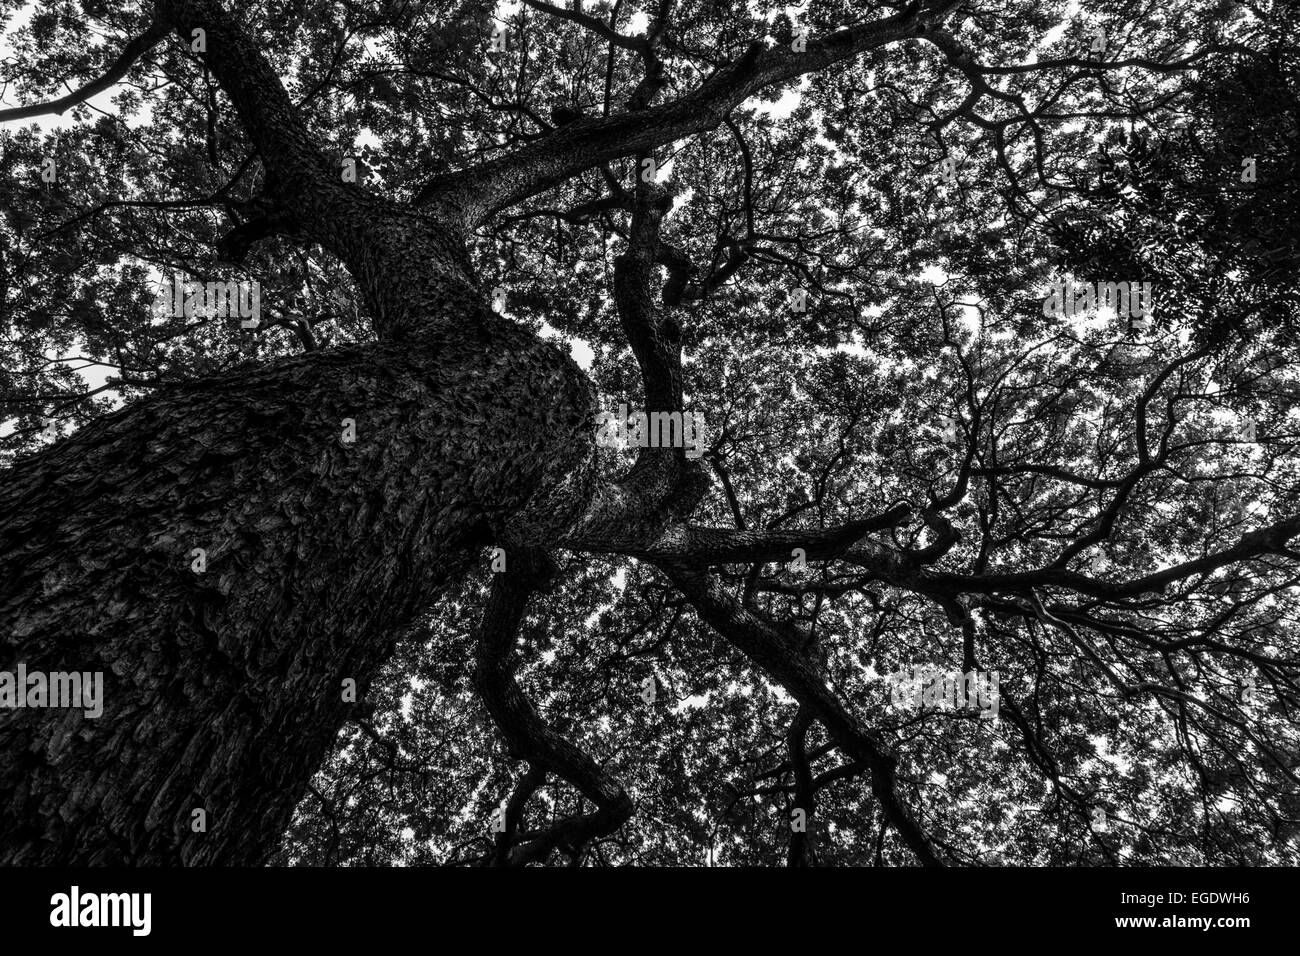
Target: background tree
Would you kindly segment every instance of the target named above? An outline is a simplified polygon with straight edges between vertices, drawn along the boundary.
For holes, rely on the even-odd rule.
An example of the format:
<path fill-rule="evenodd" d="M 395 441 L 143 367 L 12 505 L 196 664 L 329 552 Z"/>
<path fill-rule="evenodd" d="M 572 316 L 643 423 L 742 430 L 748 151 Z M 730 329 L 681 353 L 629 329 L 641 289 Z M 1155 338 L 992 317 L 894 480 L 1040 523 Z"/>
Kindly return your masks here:
<path fill-rule="evenodd" d="M 1297 858 L 1297 423 L 1295 409 L 1296 14 L 1282 4 L 992 3 L 520 3 L 195 3 L 9 5 L 8 120 L 71 109 L 68 128 L 5 132 L 0 280 L 7 470 L 0 492 L 0 609 L 8 667 L 107 671 L 105 717 L 26 709 L 0 714 L 0 842 L 6 862 L 621 863 L 1295 863 Z M 890 708 L 884 676 L 921 663 L 1000 674 L 1000 716 Z M 617 406 L 704 412 L 709 451 L 598 449 L 594 414 Z M 251 333 L 227 316 L 162 317 L 149 308 L 160 277 L 259 281 L 265 320 Z M 1154 282 L 1156 308 L 1143 329 L 1106 310 L 1052 317 L 1041 306 L 1054 278 Z M 88 388 L 75 368 L 89 362 L 111 374 Z M 111 88 L 112 112 L 85 100 Z"/>

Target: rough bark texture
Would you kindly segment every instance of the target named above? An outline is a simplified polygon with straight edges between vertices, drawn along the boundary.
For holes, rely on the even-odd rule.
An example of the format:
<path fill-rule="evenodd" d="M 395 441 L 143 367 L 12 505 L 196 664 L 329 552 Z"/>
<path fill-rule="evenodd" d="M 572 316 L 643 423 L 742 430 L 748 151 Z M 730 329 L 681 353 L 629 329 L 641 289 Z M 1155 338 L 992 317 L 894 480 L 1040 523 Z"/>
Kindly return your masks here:
<path fill-rule="evenodd" d="M 248 369 L 167 392 L 101 420 L 10 470 L 0 491 L 0 669 L 105 672 L 103 715 L 88 719 L 80 709 L 0 709 L 0 863 L 257 863 L 270 856 L 309 780 L 349 713 L 341 683 L 351 677 L 363 691 L 405 628 L 489 541 L 504 545 L 522 561 L 532 547 L 585 542 L 588 549 L 661 555 L 681 548 L 681 525 L 705 489 L 703 471 L 679 450 L 647 450 L 624 479 L 596 494 L 593 471 L 594 415 L 588 382 L 572 360 L 487 310 L 467 252 L 467 229 L 493 212 L 603 162 L 714 127 L 743 99 L 763 88 L 927 29 L 915 10 L 836 32 L 796 52 L 757 44 L 687 97 L 643 112 L 663 83 L 648 76 L 627 116 L 577 122 L 507 157 L 434 181 L 410 210 L 342 181 L 341 168 L 315 144 L 264 52 L 218 0 L 155 0 L 156 23 L 124 52 L 116 72 L 169 29 L 187 46 L 203 30 L 201 61 L 229 98 L 267 174 L 260 221 L 238 225 L 224 245 L 234 254 L 280 227 L 337 255 L 360 289 L 380 343 Z M 478 686 L 512 746 L 533 764 L 518 804 L 551 772 L 574 784 L 597 808 L 517 849 L 520 863 L 614 830 L 633 810 L 629 795 L 576 748 L 552 734 L 513 682 L 509 642 L 534 582 L 523 567 L 498 583 L 481 637 Z M 887 815 L 928 863 L 929 847 L 892 795 L 892 764 L 802 660 L 794 659 L 766 625 L 738 615 L 717 590 L 690 575 L 686 591 L 703 616 L 794 692 L 848 752 L 869 764 Z M 681 409 L 680 334 L 660 320 L 650 296 L 666 199 L 640 186 L 629 249 L 616 265 L 615 299 L 645 380 L 645 403 L 653 409 Z M 788 541 L 698 534 L 722 556 L 787 547 Z M 851 543 L 836 536 L 810 546 L 843 549 Z M 192 570 L 194 548 L 206 551 L 206 570 Z M 344 419 L 355 420 L 356 441 L 343 442 Z M 195 809 L 206 810 L 206 831 L 191 828 Z"/>
<path fill-rule="evenodd" d="M 381 345 L 297 359 L 175 391 L 110 416 L 12 469 L 0 494 L 0 665 L 7 669 L 105 671 L 104 715 L 90 720 L 79 710 L 0 710 L 0 863 L 257 863 L 273 850 L 294 806 L 349 713 L 340 686 L 350 676 L 363 690 L 403 629 L 449 576 L 462 570 L 489 539 L 510 544 L 550 539 L 587 504 L 592 413 L 585 379 L 574 364 L 529 334 L 485 315 L 475 329 L 432 350 Z M 191 810 L 206 809 L 208 832 L 191 831 Z M 207 551 L 206 572 L 191 571 L 193 548 Z M 356 419 L 356 442 L 341 442 L 344 418 Z"/>
<path fill-rule="evenodd" d="M 341 683 L 349 677 L 363 690 L 407 624 L 488 540 L 511 547 L 553 540 L 583 513 L 591 495 L 594 412 L 586 378 L 568 357 L 485 308 L 466 250 L 464 224 L 438 209 L 415 213 L 348 184 L 310 138 L 272 67 L 235 18 L 212 0 L 156 3 L 157 17 L 186 43 L 204 30 L 203 60 L 229 96 L 267 170 L 268 201 L 278 217 L 340 256 L 362 293 L 381 342 L 235 373 L 155 397 L 96 423 L 12 469 L 0 494 L 0 664 L 8 670 L 105 672 L 104 715 L 88 719 L 80 709 L 0 710 L 0 863 L 255 863 L 271 853 L 308 781 L 348 714 Z M 207 811 L 206 833 L 191 828 L 195 808 Z M 191 570 L 194 548 L 206 551 L 206 571 Z M 355 420 L 356 442 L 344 443 L 343 420 Z"/>

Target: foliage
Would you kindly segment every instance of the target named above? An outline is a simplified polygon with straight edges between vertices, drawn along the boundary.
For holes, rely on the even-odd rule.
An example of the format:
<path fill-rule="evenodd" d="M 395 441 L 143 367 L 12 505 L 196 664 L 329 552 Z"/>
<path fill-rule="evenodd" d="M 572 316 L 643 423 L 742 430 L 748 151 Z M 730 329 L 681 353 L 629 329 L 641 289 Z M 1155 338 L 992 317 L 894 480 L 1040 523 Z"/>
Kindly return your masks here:
<path fill-rule="evenodd" d="M 830 528 L 906 501 L 916 514 L 880 539 L 901 552 L 941 542 L 945 524 L 960 537 L 904 582 L 848 561 L 724 565 L 718 577 L 761 613 L 806 635 L 835 694 L 899 755 L 898 795 L 949 860 L 971 863 L 1293 864 L 1300 861 L 1300 553 L 1248 536 L 1300 514 L 1297 204 L 1300 79 L 1296 11 L 1282 4 L 1088 2 L 968 2 L 947 24 L 965 54 L 928 39 L 909 39 L 762 91 L 713 128 L 655 152 L 672 205 L 661 240 L 685 254 L 702 297 L 662 305 L 681 331 L 687 408 L 704 411 L 713 485 L 694 522 L 769 530 Z M 40 447 L 46 413 L 71 429 L 167 384 L 371 336 L 348 274 L 322 249 L 273 235 L 236 264 L 222 257 L 221 238 L 257 214 L 265 175 L 232 108 L 190 51 L 169 43 L 135 68 L 104 108 L 78 105 L 62 132 L 8 129 L 0 158 L 0 383 L 8 458 Z M 534 600 L 521 633 L 519 682 L 555 730 L 583 748 L 636 799 L 634 818 L 581 852 L 593 864 L 782 864 L 796 800 L 786 735 L 797 708 L 792 696 L 705 623 L 658 569 L 636 558 L 564 553 L 555 586 Z M 567 123 L 624 111 L 646 69 L 642 57 L 536 4 L 235 3 L 328 156 L 357 159 L 368 187 L 407 203 L 431 177 L 510 153 Z M 487 821 L 521 773 L 472 691 L 473 636 L 491 577 L 484 572 L 439 599 L 389 662 L 364 722 L 349 724 L 302 804 L 277 861 L 318 865 L 476 862 L 492 850 Z M 472 252 L 484 291 L 504 287 L 510 317 L 593 352 L 589 375 L 604 407 L 639 404 L 642 382 L 610 292 L 615 258 L 626 248 L 638 156 L 626 156 L 495 215 L 477 232 Z M 661 103 L 687 96 L 757 37 L 788 45 L 802 24 L 813 38 L 892 11 L 887 3 L 676 2 L 656 43 L 665 68 Z M 9 26 L 8 101 L 32 102 L 99 75 L 147 13 L 65 1 Z M 885 824 L 866 775 L 814 724 L 805 744 L 819 788 L 810 859 L 822 865 L 909 864 L 910 851 Z M 969 663 L 968 637 L 981 667 L 1000 673 L 1001 719 L 888 709 L 885 676 L 920 662 Z M 149 306 L 160 274 L 258 280 L 270 319 L 250 335 L 232 319 L 159 317 Z M 1153 281 L 1156 311 L 1142 331 L 1104 310 L 1075 318 L 1042 314 L 1050 282 Z M 581 811 L 582 796 L 554 779 L 527 806 L 525 831 Z M 581 4 L 626 36 L 648 35 L 661 4 Z M 87 360 L 111 371 L 103 389 L 87 388 L 73 369 Z M 1131 65 L 1088 66 L 1095 27 L 1106 33 L 1105 59 Z M 1163 585 L 1128 593 L 1122 586 L 1185 565 Z M 632 464 L 631 452 L 604 451 L 610 481 Z M 489 51 L 496 24 L 509 26 L 507 52 Z M 38 176 L 45 156 L 59 163 L 56 183 Z M 790 308 L 794 289 L 809 291 L 807 312 Z"/>

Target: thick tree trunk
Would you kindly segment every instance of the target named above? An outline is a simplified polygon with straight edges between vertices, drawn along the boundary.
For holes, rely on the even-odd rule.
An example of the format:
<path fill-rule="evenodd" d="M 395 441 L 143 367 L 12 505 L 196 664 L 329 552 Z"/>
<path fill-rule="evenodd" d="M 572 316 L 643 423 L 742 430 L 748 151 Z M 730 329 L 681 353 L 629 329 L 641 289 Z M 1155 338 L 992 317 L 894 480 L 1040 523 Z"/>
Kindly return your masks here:
<path fill-rule="evenodd" d="M 592 415 L 588 385 L 579 368 L 549 345 L 482 310 L 466 327 L 438 323 L 436 335 L 294 359 L 176 390 L 111 415 L 11 469 L 0 492 L 0 669 L 104 672 L 103 715 L 92 719 L 80 709 L 0 709 L 0 863 L 258 864 L 272 851 L 307 783 L 354 706 L 342 699 L 345 678 L 364 689 L 408 622 L 492 540 L 508 547 L 551 540 L 576 520 L 591 496 Z M 194 831 L 195 809 L 206 810 L 207 832 Z M 206 571 L 190 569 L 198 548 L 206 551 Z M 342 441 L 347 418 L 355 419 L 355 443 Z"/>
<path fill-rule="evenodd" d="M 288 361 L 175 390 L 108 417 L 11 470 L 0 493 L 0 669 L 105 672 L 103 715 L 92 719 L 79 708 L 0 710 L 0 863 L 256 863 L 272 852 L 296 802 L 349 712 L 343 681 L 364 689 L 404 628 L 489 540 L 508 547 L 552 542 L 577 523 L 592 496 L 594 415 L 586 379 L 570 359 L 486 309 L 466 251 L 465 222 L 444 210 L 422 216 L 342 181 L 340 167 L 317 148 L 258 46 L 216 0 L 158 0 L 157 14 L 187 44 L 203 30 L 203 60 L 226 91 L 267 169 L 268 196 L 281 218 L 340 257 L 359 287 L 382 344 Z M 206 551 L 206 570 L 192 571 L 194 549 Z M 344 419 L 355 420 L 355 442 L 344 442 Z M 206 811 L 206 832 L 193 827 L 198 809 Z"/>

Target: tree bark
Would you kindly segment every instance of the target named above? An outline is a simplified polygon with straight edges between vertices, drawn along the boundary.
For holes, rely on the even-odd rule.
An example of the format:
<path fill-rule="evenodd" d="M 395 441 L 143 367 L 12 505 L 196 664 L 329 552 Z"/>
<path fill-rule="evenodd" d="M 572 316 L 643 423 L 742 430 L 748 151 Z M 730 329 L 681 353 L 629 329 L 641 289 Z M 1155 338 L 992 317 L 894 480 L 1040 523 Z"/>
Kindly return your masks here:
<path fill-rule="evenodd" d="M 268 60 L 217 0 L 158 0 L 155 15 L 187 44 L 203 30 L 202 59 L 224 88 L 268 171 L 268 202 L 300 231 L 339 256 L 363 294 L 380 343 L 275 363 L 172 390 L 101 420 L 12 468 L 0 492 L 0 663 L 6 670 L 104 672 L 103 715 L 92 719 L 78 709 L 0 709 L 0 863 L 258 863 L 272 853 L 295 805 L 349 713 L 342 682 L 355 679 L 359 698 L 405 628 L 489 541 L 510 549 L 555 540 L 585 513 L 594 489 L 594 418 L 589 381 L 567 356 L 487 309 L 467 254 L 465 224 L 439 209 L 415 213 L 348 183 L 310 137 Z M 206 552 L 206 569 L 192 571 L 196 548 Z M 355 442 L 345 442 L 344 419 L 355 422 Z M 197 809 L 206 811 L 206 830 L 197 829 Z"/>
<path fill-rule="evenodd" d="M 267 203 L 276 218 L 339 257 L 363 296 L 380 342 L 247 369 L 160 394 L 98 421 L 11 469 L 0 492 L 0 669 L 104 672 L 103 716 L 87 718 L 80 709 L 0 709 L 0 864 L 253 864 L 267 859 L 349 710 L 341 684 L 352 678 L 360 697 L 404 629 L 489 541 L 514 549 L 614 536 L 635 519 L 637 538 L 648 540 L 702 491 L 698 470 L 685 467 L 681 454 L 644 456 L 626 479 L 594 501 L 594 413 L 588 380 L 567 356 L 487 310 L 467 252 L 466 229 L 490 214 L 597 164 L 718 125 L 729 110 L 757 90 L 926 30 L 914 11 L 836 32 L 795 53 L 756 46 L 690 96 L 644 113 L 575 123 L 512 156 L 438 180 L 422 193 L 423 212 L 404 208 L 342 181 L 340 167 L 315 144 L 262 50 L 217 0 L 155 0 L 156 20 L 196 51 L 228 96 L 267 171 Z M 628 332 L 649 377 L 646 397 L 681 406 L 675 340 L 654 322 L 647 292 L 655 250 L 646 243 L 622 261 L 617 295 L 636 320 Z M 803 669 L 784 674 L 850 754 L 872 759 L 878 790 L 888 799 L 891 767 Z M 762 665 L 788 664 L 763 633 L 741 627 L 741 646 Z M 601 791 L 599 829 L 629 811 L 626 794 Z M 581 776 L 582 767 L 552 748 L 546 765 Z M 657 211 L 646 206 L 637 229 L 652 236 Z M 343 442 L 344 419 L 355 421 L 356 442 Z M 910 820 L 894 807 L 893 819 L 908 838 Z M 205 570 L 192 570 L 195 548 L 206 552 Z M 195 810 L 206 811 L 206 829 L 196 829 Z"/>
<path fill-rule="evenodd" d="M 552 539 L 580 516 L 590 496 L 594 425 L 588 383 L 574 363 L 550 346 L 488 313 L 469 329 L 439 332 L 436 348 L 420 340 L 316 354 L 174 390 L 111 415 L 12 468 L 0 493 L 0 660 L 7 671 L 104 671 L 103 715 L 88 719 L 80 709 L 3 709 L 0 717 L 0 864 L 256 864 L 268 857 L 352 705 L 343 700 L 342 681 L 355 679 L 361 694 L 401 633 L 446 581 L 462 572 L 489 540 L 511 547 Z M 356 442 L 343 443 L 344 418 L 356 420 Z M 206 550 L 206 571 L 191 571 L 195 548 Z M 194 809 L 206 810 L 207 832 L 194 832 Z"/>

